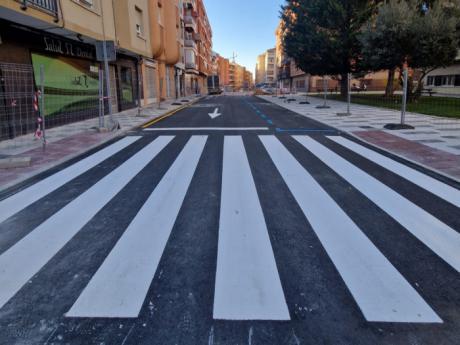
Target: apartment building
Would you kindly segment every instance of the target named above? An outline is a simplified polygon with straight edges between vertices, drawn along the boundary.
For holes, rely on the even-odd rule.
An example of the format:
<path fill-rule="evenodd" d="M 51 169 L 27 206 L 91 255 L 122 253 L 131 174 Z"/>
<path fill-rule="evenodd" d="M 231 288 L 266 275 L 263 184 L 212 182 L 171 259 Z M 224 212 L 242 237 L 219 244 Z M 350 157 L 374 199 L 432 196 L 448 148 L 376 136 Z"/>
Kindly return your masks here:
<path fill-rule="evenodd" d="M 150 18 L 150 32 L 152 37 L 151 43 L 153 58 L 156 62 L 158 80 L 156 83 L 160 98 L 165 99 L 179 97 L 180 95 L 179 81 L 183 71 L 180 64 L 181 58 L 181 11 L 178 0 L 161 1 L 155 0 L 149 0 L 149 4 L 151 13 Z"/>
<path fill-rule="evenodd" d="M 256 84 L 265 84 L 275 86 L 277 79 L 276 56 L 276 48 L 268 49 L 268 50 L 262 54 L 258 56 L 257 60 L 256 69 Z"/>
<path fill-rule="evenodd" d="M 265 52 L 257 57 L 256 67 L 255 74 L 255 81 L 256 85 L 265 83 L 265 72 L 266 68 L 265 66 L 266 56 Z"/>
<path fill-rule="evenodd" d="M 202 0 L 184 0 L 184 6 L 185 46 L 185 82 L 187 94 L 207 94 L 207 78 L 212 72 L 212 32 L 208 17 Z"/>
<path fill-rule="evenodd" d="M 229 86 L 230 82 L 229 72 L 230 68 L 230 60 L 219 55 L 217 55 L 217 73 L 219 76 L 220 83 L 223 88 Z"/>
<path fill-rule="evenodd" d="M 245 70 L 244 75 L 244 87 L 246 90 L 250 90 L 253 89 L 254 84 L 253 73 L 247 70 Z"/>
<path fill-rule="evenodd" d="M 236 79 L 236 68 L 235 63 L 230 62 L 228 68 L 229 83 L 228 84 L 225 88 L 225 91 L 234 91 L 235 89 L 236 83 L 235 85 Z"/>
<path fill-rule="evenodd" d="M 27 96 L 19 96 L 12 101 L 0 96 L 0 120 L 9 119 L 19 109 L 31 109 L 32 95 L 37 89 L 41 67 L 45 73 L 45 93 L 52 94 L 44 99 L 48 127 L 97 116 L 99 111 L 98 96 L 103 65 L 97 56 L 96 45 L 103 40 L 114 43 L 116 52 L 109 66 L 111 93 L 110 101 L 114 112 L 152 103 L 162 99 L 179 97 L 186 94 L 186 76 L 196 74 L 196 89 L 206 91 L 206 77 L 210 72 L 212 33 L 202 0 L 130 0 L 116 1 L 94 0 L 0 0 L 0 73 L 2 77 L 0 92 L 12 94 L 27 87 L 30 91 Z M 32 112 L 22 115 L 26 123 L 35 121 L 36 115 Z M 187 60 L 187 49 L 190 45 L 194 54 L 192 61 Z M 19 134 L 35 126 L 28 124 L 24 130 L 20 128 Z M 10 85 L 13 79 L 17 85 Z M 104 110 L 108 109 L 107 99 Z M 14 104 L 16 108 L 11 108 L 9 104 Z M 192 43 L 186 40 L 191 37 Z"/>

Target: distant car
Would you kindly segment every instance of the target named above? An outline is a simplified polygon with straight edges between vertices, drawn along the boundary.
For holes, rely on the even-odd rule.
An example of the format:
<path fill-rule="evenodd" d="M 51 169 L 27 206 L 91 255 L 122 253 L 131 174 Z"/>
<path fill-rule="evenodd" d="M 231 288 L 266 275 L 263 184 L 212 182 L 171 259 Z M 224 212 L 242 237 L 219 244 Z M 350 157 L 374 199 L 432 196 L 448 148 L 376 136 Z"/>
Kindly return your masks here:
<path fill-rule="evenodd" d="M 261 89 L 264 93 L 269 94 L 274 94 L 275 92 L 276 91 L 272 88 L 269 87 L 265 87 Z"/>

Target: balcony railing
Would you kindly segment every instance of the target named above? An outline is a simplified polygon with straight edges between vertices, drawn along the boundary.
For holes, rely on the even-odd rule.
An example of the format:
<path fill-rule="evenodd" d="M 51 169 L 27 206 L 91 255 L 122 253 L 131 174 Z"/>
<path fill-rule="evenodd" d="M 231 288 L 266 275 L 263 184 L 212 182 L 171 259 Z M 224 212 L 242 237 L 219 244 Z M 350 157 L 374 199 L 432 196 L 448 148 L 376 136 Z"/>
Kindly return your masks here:
<path fill-rule="evenodd" d="M 197 28 L 196 19 L 191 15 L 188 14 L 184 16 L 184 21 L 185 27 L 187 30 L 191 30 L 190 29 L 194 32 L 198 31 L 197 30 Z"/>
<path fill-rule="evenodd" d="M 186 40 L 185 38 L 184 45 L 185 47 L 194 48 L 192 49 L 197 49 L 197 45 L 195 41 L 192 39 L 187 38 Z"/>
<path fill-rule="evenodd" d="M 198 66 L 196 62 L 194 62 L 186 61 L 185 64 L 186 69 L 197 70 L 198 70 Z"/>
<path fill-rule="evenodd" d="M 59 11 L 57 0 L 20 0 L 21 4 L 22 4 L 21 8 L 26 11 L 29 6 L 30 6 L 46 12 L 52 15 L 56 18 L 56 22 L 59 18 Z"/>

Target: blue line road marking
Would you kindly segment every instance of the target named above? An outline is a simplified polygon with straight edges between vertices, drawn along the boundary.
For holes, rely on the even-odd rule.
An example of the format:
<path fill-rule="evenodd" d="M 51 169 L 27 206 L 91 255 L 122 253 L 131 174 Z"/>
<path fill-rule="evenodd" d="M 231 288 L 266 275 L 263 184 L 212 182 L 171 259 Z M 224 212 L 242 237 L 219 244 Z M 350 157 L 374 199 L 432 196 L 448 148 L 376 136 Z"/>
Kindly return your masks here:
<path fill-rule="evenodd" d="M 337 133 L 338 131 L 334 129 L 321 129 L 301 128 L 276 128 L 275 131 L 278 132 L 303 132 L 307 133 L 308 132 L 327 133 Z"/>
<path fill-rule="evenodd" d="M 273 125 L 273 121 L 266 115 L 257 108 L 257 107 L 245 100 L 244 103 L 251 107 L 257 114 L 258 116 L 264 120 L 267 124 L 272 125 Z"/>

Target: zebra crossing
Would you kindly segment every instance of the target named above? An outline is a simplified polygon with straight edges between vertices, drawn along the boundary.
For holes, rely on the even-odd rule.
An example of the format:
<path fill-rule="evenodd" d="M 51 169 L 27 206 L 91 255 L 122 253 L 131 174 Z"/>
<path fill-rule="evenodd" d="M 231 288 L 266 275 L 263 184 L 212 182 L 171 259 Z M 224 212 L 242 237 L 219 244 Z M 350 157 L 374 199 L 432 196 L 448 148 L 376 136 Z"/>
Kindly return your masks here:
<path fill-rule="evenodd" d="M 255 136 L 265 150 L 258 153 L 269 157 L 290 192 L 367 322 L 424 323 L 436 324 L 445 322 L 439 312 L 383 253 L 339 203 L 330 196 L 323 186 L 298 160 L 281 137 L 268 134 Z M 217 320 L 256 320 L 287 321 L 292 319 L 292 305 L 283 288 L 285 283 L 278 273 L 280 262 L 274 249 L 266 221 L 266 211 L 261 203 L 253 170 L 254 158 L 246 151 L 244 136 L 226 135 L 223 140 L 223 156 L 214 158 L 222 161 L 219 225 L 217 229 L 201 229 L 218 233 L 214 296 L 212 317 Z M 137 318 L 145 304 L 149 289 L 156 276 L 170 236 L 196 172 L 200 168 L 200 162 L 209 144 L 208 135 L 186 135 L 187 139 L 158 184 L 146 186 L 151 192 L 148 197 L 65 315 L 69 318 Z M 14 303 L 14 296 L 28 284 L 39 271 L 45 269 L 50 261 L 68 242 L 75 241 L 79 231 L 126 188 L 136 176 L 143 174 L 153 160 L 179 137 L 172 135 L 158 135 L 129 158 L 0 254 L 0 310 L 9 302 Z M 312 155 L 398 223 L 458 274 L 460 270 L 460 236 L 459 231 L 370 175 L 314 138 L 296 135 L 289 138 L 304 152 Z M 92 169 L 98 169 L 99 164 L 132 145 L 138 144 L 141 137 L 134 136 L 124 138 L 84 159 L 0 201 L 0 224 L 11 226 L 20 221 L 15 215 L 59 188 Z M 456 209 L 455 218 L 460 216 L 460 191 L 455 188 L 342 137 L 331 136 L 327 139 L 423 188 L 426 192 L 437 196 Z"/>

